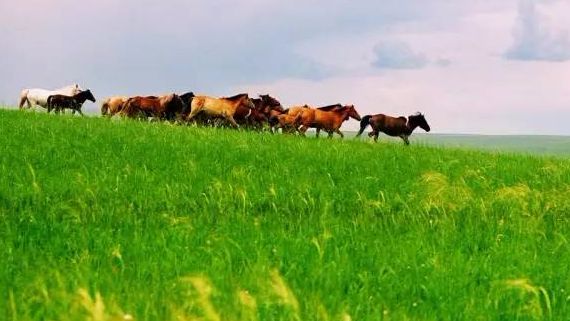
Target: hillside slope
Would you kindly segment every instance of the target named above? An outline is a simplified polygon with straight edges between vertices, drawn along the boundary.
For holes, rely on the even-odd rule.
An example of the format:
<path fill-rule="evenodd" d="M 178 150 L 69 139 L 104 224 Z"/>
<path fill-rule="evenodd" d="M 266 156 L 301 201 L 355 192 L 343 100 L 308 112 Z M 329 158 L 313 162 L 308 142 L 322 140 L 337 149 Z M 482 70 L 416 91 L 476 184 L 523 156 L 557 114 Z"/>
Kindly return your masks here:
<path fill-rule="evenodd" d="M 0 111 L 0 318 L 10 320 L 318 320 L 516 320 L 566 319 L 570 314 L 570 161 L 555 159 L 397 144 L 372 144 L 366 141 L 317 139 L 230 130 L 108 119 L 59 116 L 28 112 Z"/>

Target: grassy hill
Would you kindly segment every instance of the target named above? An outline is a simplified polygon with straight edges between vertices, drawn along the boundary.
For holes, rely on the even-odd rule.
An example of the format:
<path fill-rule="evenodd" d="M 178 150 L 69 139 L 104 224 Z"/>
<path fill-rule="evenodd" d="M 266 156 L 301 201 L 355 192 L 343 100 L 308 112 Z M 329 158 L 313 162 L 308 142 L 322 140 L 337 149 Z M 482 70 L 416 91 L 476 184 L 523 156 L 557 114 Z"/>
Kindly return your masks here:
<path fill-rule="evenodd" d="M 364 141 L 316 139 L 210 128 L 201 128 L 131 121 L 49 115 L 39 113 L 0 110 L 0 318 L 6 320 L 508 320 L 565 320 L 570 313 L 570 161 L 562 159 L 387 143 L 373 144 Z"/>

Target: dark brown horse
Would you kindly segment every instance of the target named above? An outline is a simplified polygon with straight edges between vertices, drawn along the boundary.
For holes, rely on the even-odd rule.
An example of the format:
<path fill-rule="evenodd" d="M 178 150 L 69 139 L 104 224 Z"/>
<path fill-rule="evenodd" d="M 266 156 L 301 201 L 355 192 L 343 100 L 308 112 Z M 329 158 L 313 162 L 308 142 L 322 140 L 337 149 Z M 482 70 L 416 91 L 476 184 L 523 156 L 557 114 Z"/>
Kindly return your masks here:
<path fill-rule="evenodd" d="M 271 96 L 266 94 L 267 95 L 259 95 L 259 98 L 251 99 L 256 109 L 265 115 L 267 119 L 273 116 L 283 113 L 284 109 L 279 101 Z"/>
<path fill-rule="evenodd" d="M 177 114 L 181 114 L 184 109 L 184 104 L 178 95 L 174 94 L 170 94 L 162 96 L 137 96 L 129 98 L 124 104 L 121 113 L 128 117 L 135 117 L 139 116 L 150 117 L 155 117 L 159 119 L 173 120 Z"/>
<path fill-rule="evenodd" d="M 417 127 L 419 127 L 428 132 L 430 131 L 430 127 L 425 118 L 419 111 L 417 114 L 409 116 L 408 118 L 402 116 L 398 117 L 393 117 L 382 114 L 372 115 L 367 115 L 362 118 L 359 131 L 357 137 L 361 135 L 368 125 L 372 126 L 373 131 L 369 133 L 369 137 L 373 137 L 376 142 L 380 131 L 390 136 L 399 137 L 403 139 L 406 145 L 410 145 L 408 138 Z"/>
<path fill-rule="evenodd" d="M 266 122 L 267 124 L 267 118 L 262 112 L 255 108 L 249 108 L 243 105 L 239 105 L 236 110 L 234 116 L 235 121 L 240 125 L 257 129 L 261 129 Z"/>
<path fill-rule="evenodd" d="M 348 105 L 344 106 L 337 104 L 318 108 L 311 108 L 306 106 L 308 105 L 289 108 L 288 114 L 294 116 L 301 112 L 301 122 L 302 126 L 299 130 L 303 136 L 308 129 L 309 128 L 316 128 L 316 136 L 319 137 L 321 129 L 327 132 L 330 139 L 336 131 L 342 138 L 344 135 L 340 130 L 342 123 L 350 118 L 361 121 L 360 116 L 354 107 L 354 105 Z"/>
<path fill-rule="evenodd" d="M 60 95 L 52 95 L 48 97 L 47 102 L 47 106 L 48 114 L 53 108 L 58 113 L 65 109 L 71 109 L 73 110 L 72 114 L 75 114 L 76 111 L 80 113 L 83 117 L 83 114 L 81 110 L 82 106 L 87 99 L 93 102 L 97 102 L 90 90 L 86 90 L 78 93 L 72 96 Z"/>
<path fill-rule="evenodd" d="M 185 119 L 189 114 L 191 110 L 191 105 L 192 101 L 195 96 L 196 95 L 192 92 L 187 92 L 179 96 L 183 104 L 183 108 L 179 116 L 180 119 Z"/>

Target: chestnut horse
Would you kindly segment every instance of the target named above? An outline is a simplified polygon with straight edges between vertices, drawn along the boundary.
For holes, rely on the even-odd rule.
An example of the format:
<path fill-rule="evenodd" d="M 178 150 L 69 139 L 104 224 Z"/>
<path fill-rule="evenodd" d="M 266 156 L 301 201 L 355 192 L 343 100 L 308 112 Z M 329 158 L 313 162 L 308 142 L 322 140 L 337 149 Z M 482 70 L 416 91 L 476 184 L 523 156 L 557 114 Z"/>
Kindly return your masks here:
<path fill-rule="evenodd" d="M 120 112 L 121 112 L 125 102 L 127 101 L 129 97 L 125 96 L 112 96 L 114 97 L 109 97 L 104 100 L 101 106 L 101 113 L 103 116 L 107 116 L 111 117 Z"/>
<path fill-rule="evenodd" d="M 154 117 L 161 119 L 173 120 L 176 114 L 182 112 L 184 108 L 183 102 L 178 95 L 172 93 L 167 95 L 157 97 L 155 96 L 137 96 L 129 98 L 124 104 L 121 113 L 128 117 L 135 117 L 139 115 L 143 115 L 146 117 Z"/>
<path fill-rule="evenodd" d="M 273 116 L 269 120 L 270 127 L 272 133 L 277 132 L 280 127 L 284 133 L 290 133 L 299 132 L 299 127 L 301 124 L 302 117 L 302 113 L 299 113 L 295 116 L 287 114 L 288 113 L 285 113 Z"/>
<path fill-rule="evenodd" d="M 234 118 L 237 109 L 241 106 L 251 109 L 255 108 L 254 104 L 248 96 L 248 94 L 239 94 L 231 97 L 216 98 L 205 96 L 195 96 L 192 100 L 190 113 L 187 118 L 187 122 L 191 120 L 200 113 L 204 113 L 210 118 L 220 117 L 224 118 L 230 122 L 233 127 L 240 128 Z"/>
<path fill-rule="evenodd" d="M 47 98 L 47 106 L 48 114 L 53 108 L 58 113 L 63 110 L 67 108 L 73 110 L 72 114 L 75 114 L 76 111 L 80 113 L 83 116 L 81 109 L 82 106 L 87 99 L 93 102 L 97 102 L 95 98 L 89 89 L 88 90 L 82 91 L 72 96 L 62 95 L 61 94 L 51 95 Z"/>
<path fill-rule="evenodd" d="M 361 121 L 360 116 L 354 107 L 354 105 L 348 105 L 344 106 L 337 104 L 318 108 L 311 108 L 306 105 L 304 106 L 293 107 L 289 109 L 288 114 L 294 116 L 301 113 L 301 123 L 302 125 L 299 131 L 303 136 L 308 129 L 309 128 L 316 128 L 316 136 L 319 137 L 321 129 L 327 132 L 330 139 L 336 131 L 343 139 L 344 135 L 340 130 L 342 123 L 350 118 Z"/>
<path fill-rule="evenodd" d="M 361 135 L 368 125 L 371 125 L 373 131 L 369 133 L 370 137 L 374 136 L 374 141 L 376 141 L 377 143 L 379 132 L 382 132 L 390 136 L 399 137 L 403 139 L 406 145 L 410 145 L 408 138 L 417 127 L 419 127 L 428 132 L 430 131 L 430 127 L 425 118 L 419 111 L 417 114 L 409 116 L 408 118 L 402 116 L 398 117 L 393 117 L 382 114 L 372 115 L 367 115 L 362 118 L 359 131 L 356 137 Z"/>
<path fill-rule="evenodd" d="M 267 123 L 267 117 L 259 110 L 255 108 L 249 108 L 243 105 L 238 106 L 234 115 L 234 119 L 238 124 L 243 125 L 257 129 L 261 129 L 264 123 Z"/>

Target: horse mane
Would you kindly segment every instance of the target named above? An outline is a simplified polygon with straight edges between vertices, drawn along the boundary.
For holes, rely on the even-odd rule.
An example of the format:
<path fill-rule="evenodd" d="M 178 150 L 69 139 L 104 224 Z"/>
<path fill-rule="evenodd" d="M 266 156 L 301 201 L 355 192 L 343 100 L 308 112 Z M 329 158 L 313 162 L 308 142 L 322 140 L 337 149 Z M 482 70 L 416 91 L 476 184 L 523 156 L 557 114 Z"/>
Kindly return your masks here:
<path fill-rule="evenodd" d="M 330 111 L 335 109 L 338 108 L 342 107 L 342 105 L 337 103 L 337 104 L 325 106 L 317 108 L 318 110 L 325 111 Z"/>
<path fill-rule="evenodd" d="M 230 97 L 224 97 L 224 99 L 228 100 L 232 100 L 232 101 L 240 99 L 244 97 L 246 97 L 249 95 L 246 93 L 240 93 L 242 94 L 238 94 Z"/>
<path fill-rule="evenodd" d="M 195 96 L 194 92 L 190 91 L 191 92 L 187 92 L 183 94 L 179 95 L 179 97 L 184 97 L 184 98 L 188 97 L 188 98 L 192 97 L 196 97 Z"/>
<path fill-rule="evenodd" d="M 85 89 L 87 90 L 83 90 L 77 93 L 72 96 L 73 98 L 77 98 L 81 97 L 86 96 L 89 94 L 87 93 L 91 93 L 90 89 Z"/>

